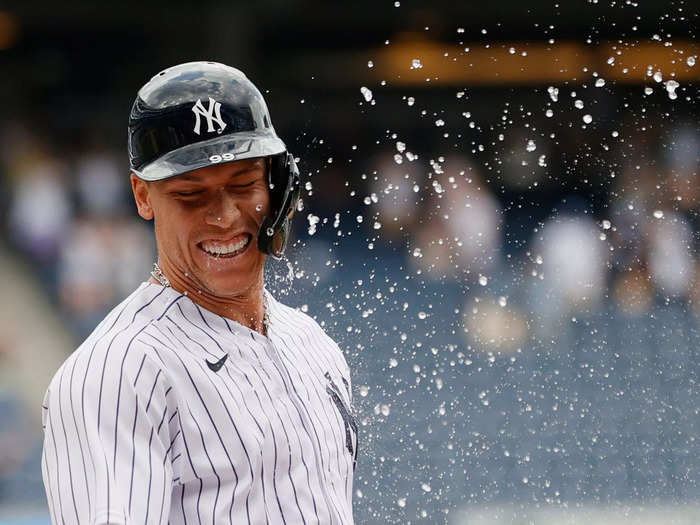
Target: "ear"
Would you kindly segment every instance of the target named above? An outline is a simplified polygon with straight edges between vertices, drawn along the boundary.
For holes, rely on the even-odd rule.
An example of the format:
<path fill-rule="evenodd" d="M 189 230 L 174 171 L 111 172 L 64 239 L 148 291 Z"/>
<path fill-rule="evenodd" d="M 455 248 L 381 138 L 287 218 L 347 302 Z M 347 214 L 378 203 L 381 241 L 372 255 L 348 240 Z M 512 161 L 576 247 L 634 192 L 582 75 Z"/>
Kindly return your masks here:
<path fill-rule="evenodd" d="M 150 220 L 154 218 L 154 212 L 150 200 L 149 187 L 147 182 L 139 178 L 132 173 L 130 176 L 131 185 L 138 212 L 141 217 L 146 220 Z"/>

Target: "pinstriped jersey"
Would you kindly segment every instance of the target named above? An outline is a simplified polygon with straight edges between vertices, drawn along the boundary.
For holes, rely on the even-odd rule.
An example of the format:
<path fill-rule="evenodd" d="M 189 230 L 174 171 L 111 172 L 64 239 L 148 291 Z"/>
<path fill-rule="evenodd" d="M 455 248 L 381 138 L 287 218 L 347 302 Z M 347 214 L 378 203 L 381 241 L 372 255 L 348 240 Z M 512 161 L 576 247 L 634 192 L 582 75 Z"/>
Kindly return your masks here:
<path fill-rule="evenodd" d="M 57 372 L 48 388 L 43 406 L 44 442 L 42 468 L 52 522 L 56 524 L 306 524 L 353 524 L 351 497 L 358 432 L 351 411 L 350 373 L 340 349 L 309 316 L 278 302 L 267 292 L 269 320 L 268 337 L 203 308 L 175 290 L 144 282 L 133 294 L 111 312 Z"/>

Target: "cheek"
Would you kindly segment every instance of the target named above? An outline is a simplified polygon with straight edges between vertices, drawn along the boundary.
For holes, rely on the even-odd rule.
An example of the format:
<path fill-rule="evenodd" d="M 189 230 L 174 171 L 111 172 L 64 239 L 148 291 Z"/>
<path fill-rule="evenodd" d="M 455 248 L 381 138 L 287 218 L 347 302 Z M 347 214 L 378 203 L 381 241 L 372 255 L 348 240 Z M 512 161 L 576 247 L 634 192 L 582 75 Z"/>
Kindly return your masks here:
<path fill-rule="evenodd" d="M 194 219 L 188 216 L 181 211 L 172 207 L 168 207 L 168 209 L 161 209 L 156 211 L 154 220 L 156 237 L 161 246 L 174 247 L 183 244 L 187 244 L 188 235 Z"/>
<path fill-rule="evenodd" d="M 271 212 L 271 208 L 269 194 L 267 188 L 266 188 L 256 191 L 251 201 L 255 205 L 253 206 L 254 214 L 262 220 L 262 217 L 269 216 Z"/>

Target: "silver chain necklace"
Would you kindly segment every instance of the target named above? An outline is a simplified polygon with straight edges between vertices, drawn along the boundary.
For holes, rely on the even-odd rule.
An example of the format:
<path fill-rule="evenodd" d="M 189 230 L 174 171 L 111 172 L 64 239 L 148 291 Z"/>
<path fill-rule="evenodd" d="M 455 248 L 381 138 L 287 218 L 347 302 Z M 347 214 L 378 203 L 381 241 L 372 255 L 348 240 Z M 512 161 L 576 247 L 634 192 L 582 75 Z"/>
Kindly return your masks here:
<path fill-rule="evenodd" d="M 169 281 L 162 271 L 157 263 L 153 263 L 153 269 L 150 274 L 157 281 L 164 287 L 168 288 L 172 286 Z"/>
<path fill-rule="evenodd" d="M 153 264 L 153 269 L 150 274 L 159 284 L 166 288 L 171 288 L 170 280 L 164 275 L 157 262 Z M 263 305 L 264 307 L 263 324 L 264 329 L 266 336 L 269 332 L 269 312 L 267 296 L 266 292 L 263 289 Z"/>

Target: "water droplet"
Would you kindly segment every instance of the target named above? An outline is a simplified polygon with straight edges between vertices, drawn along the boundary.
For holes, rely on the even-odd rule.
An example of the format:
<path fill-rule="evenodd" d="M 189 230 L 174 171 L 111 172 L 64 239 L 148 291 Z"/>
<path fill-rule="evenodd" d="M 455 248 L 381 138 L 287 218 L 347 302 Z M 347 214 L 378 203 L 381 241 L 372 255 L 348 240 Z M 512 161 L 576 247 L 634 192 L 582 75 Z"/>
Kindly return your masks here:
<path fill-rule="evenodd" d="M 373 225 L 373 228 L 376 230 L 380 229 L 382 225 L 381 224 L 380 222 L 376 221 L 375 221 Z"/>
<path fill-rule="evenodd" d="M 407 101 L 408 106 L 413 106 L 415 102 L 415 98 L 413 97 L 409 97 L 408 96 Z"/>
<path fill-rule="evenodd" d="M 420 59 L 414 58 L 411 62 L 411 69 L 419 69 L 423 67 L 422 63 Z"/>
<path fill-rule="evenodd" d="M 546 155 L 542 154 L 538 159 L 538 165 L 541 167 L 545 167 L 547 166 L 546 161 Z"/>
<path fill-rule="evenodd" d="M 558 97 L 559 89 L 553 86 L 549 86 L 548 88 L 548 92 L 552 101 L 556 102 L 558 101 Z"/>
<path fill-rule="evenodd" d="M 426 319 L 427 318 L 427 314 L 423 311 L 420 311 L 418 314 L 418 318 L 422 320 Z"/>
<path fill-rule="evenodd" d="M 387 404 L 382 404 L 380 408 L 380 411 L 383 416 L 388 416 L 390 413 L 390 406 Z"/>
<path fill-rule="evenodd" d="M 577 99 L 574 104 L 577 109 L 583 109 L 584 105 L 583 101 L 579 99 Z"/>
<path fill-rule="evenodd" d="M 595 83 L 595 87 L 603 87 L 605 84 L 605 80 L 602 78 L 598 78 Z"/>
<path fill-rule="evenodd" d="M 589 114 L 585 114 L 582 119 L 586 124 L 590 124 L 592 121 L 593 120 L 591 115 Z"/>
<path fill-rule="evenodd" d="M 390 368 L 394 368 L 399 365 L 397 359 L 393 358 L 392 357 L 389 361 L 389 366 Z"/>
<path fill-rule="evenodd" d="M 266 232 L 267 236 L 272 237 L 274 234 L 274 229 L 270 227 L 271 228 L 267 228 Z"/>
<path fill-rule="evenodd" d="M 543 264 L 543 257 L 541 255 L 537 255 L 535 259 L 536 264 L 540 265 Z"/>
<path fill-rule="evenodd" d="M 488 279 L 487 277 L 483 275 L 479 275 L 478 280 L 479 284 L 482 286 L 486 286 L 488 283 Z"/>
<path fill-rule="evenodd" d="M 397 500 L 397 504 L 399 507 L 404 508 L 406 505 L 406 498 L 398 498 Z"/>
<path fill-rule="evenodd" d="M 367 63 L 368 68 L 373 68 L 374 64 L 372 60 L 369 60 Z"/>
<path fill-rule="evenodd" d="M 659 71 L 657 71 L 653 74 L 653 78 L 655 82 L 660 83 L 663 79 L 662 73 Z"/>
<path fill-rule="evenodd" d="M 696 57 L 694 56 L 689 56 L 686 61 L 687 65 L 691 67 L 695 66 L 696 62 Z"/>
<path fill-rule="evenodd" d="M 422 483 L 421 487 L 423 491 L 427 492 L 431 492 L 432 489 L 431 488 L 427 483 Z"/>
<path fill-rule="evenodd" d="M 319 223 L 320 219 L 319 217 L 312 214 L 308 214 L 307 219 L 309 223 L 308 234 L 310 235 L 314 235 L 316 231 L 317 227 L 316 225 Z M 270 228 L 269 230 L 268 228 L 268 236 L 269 234 Z"/>
<path fill-rule="evenodd" d="M 255 208 L 258 212 L 262 211 L 262 206 L 261 204 L 257 204 Z"/>
<path fill-rule="evenodd" d="M 498 304 L 502 307 L 505 307 L 507 304 L 507 298 L 504 296 L 500 296 L 498 300 Z"/>
<path fill-rule="evenodd" d="M 607 230 L 611 228 L 611 222 L 608 220 L 604 220 L 603 219 L 602 224 L 603 229 Z"/>
<path fill-rule="evenodd" d="M 362 223 L 363 221 L 363 217 L 362 215 L 358 215 L 356 218 L 356 220 L 358 223 Z"/>
<path fill-rule="evenodd" d="M 445 123 L 443 119 L 438 119 L 435 121 L 435 125 L 438 127 L 444 126 Z"/>
<path fill-rule="evenodd" d="M 606 240 L 607 239 L 607 235 L 606 234 L 601 232 L 599 235 L 599 239 L 602 241 Z"/>
<path fill-rule="evenodd" d="M 664 217 L 664 212 L 661 210 L 656 210 L 652 213 L 655 218 L 660 219 Z"/>
<path fill-rule="evenodd" d="M 418 258 L 422 257 L 422 253 L 420 248 L 415 248 L 413 251 L 413 256 Z"/>
<path fill-rule="evenodd" d="M 536 149 L 536 145 L 534 141 L 534 140 L 531 139 L 527 141 L 526 150 L 529 152 L 535 151 Z"/>
<path fill-rule="evenodd" d="M 406 144 L 404 142 L 398 141 L 396 143 L 396 148 L 398 152 L 402 153 L 404 152 L 406 148 Z"/>
<path fill-rule="evenodd" d="M 510 47 L 509 50 L 509 54 L 515 54 L 516 51 L 514 47 Z"/>
<path fill-rule="evenodd" d="M 679 86 L 680 85 L 677 81 L 673 80 L 669 80 L 665 83 L 665 87 L 667 91 L 669 98 L 673 100 L 677 98 L 677 95 L 675 91 Z"/>
<path fill-rule="evenodd" d="M 549 109 L 547 109 L 545 113 L 546 117 L 551 118 L 553 115 L 553 110 Z"/>
<path fill-rule="evenodd" d="M 367 396 L 369 391 L 369 387 L 365 385 L 361 385 L 359 388 L 359 393 L 361 397 L 365 397 Z"/>
<path fill-rule="evenodd" d="M 373 97 L 372 91 L 363 85 L 360 89 L 360 90 L 364 98 L 367 102 L 371 101 Z"/>
<path fill-rule="evenodd" d="M 396 164 L 402 164 L 403 162 L 403 157 L 401 154 L 397 153 L 395 154 L 394 154 L 393 158 Z"/>
<path fill-rule="evenodd" d="M 651 95 L 653 92 L 653 88 L 649 87 L 645 87 L 644 91 L 645 95 Z"/>

